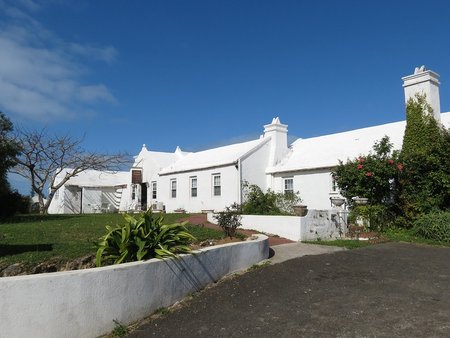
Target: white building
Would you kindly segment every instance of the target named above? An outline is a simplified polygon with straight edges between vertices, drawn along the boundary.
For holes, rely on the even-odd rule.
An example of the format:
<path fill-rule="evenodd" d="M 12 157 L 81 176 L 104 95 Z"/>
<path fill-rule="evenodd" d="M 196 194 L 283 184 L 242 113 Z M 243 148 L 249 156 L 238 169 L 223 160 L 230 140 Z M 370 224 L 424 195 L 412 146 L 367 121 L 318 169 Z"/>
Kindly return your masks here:
<path fill-rule="evenodd" d="M 129 181 L 129 172 L 105 172 L 94 170 L 86 170 L 71 178 L 59 189 L 56 192 L 50 204 L 48 211 L 51 214 L 69 214 L 90 213 L 111 212 L 118 211 L 122 200 L 122 194 Z M 65 169 L 55 177 L 55 184 L 59 183 L 71 169 Z"/>
<path fill-rule="evenodd" d="M 188 153 L 181 151 L 179 147 L 173 153 L 150 151 L 144 146 L 135 159 L 134 165 L 126 175 L 121 175 L 120 181 L 125 176 L 127 180 L 114 183 L 85 183 L 79 176 L 76 181 L 70 180 L 64 190 L 58 193 L 64 195 L 64 200 L 72 202 L 54 205 L 49 212 L 79 212 L 80 206 L 84 212 L 94 211 L 105 202 L 106 197 L 102 197 L 102 203 L 91 202 L 87 196 L 98 194 L 88 190 L 95 186 L 115 193 L 116 199 L 120 196 L 120 203 L 114 203 L 115 208 L 118 204 L 120 211 L 145 210 L 149 208 L 171 212 L 177 210 L 184 210 L 188 212 L 199 212 L 203 210 L 212 210 L 219 211 L 235 202 L 241 203 L 243 182 L 257 185 L 264 190 L 269 188 L 277 192 L 288 191 L 299 192 L 304 204 L 310 209 L 327 209 L 331 207 L 330 198 L 339 194 L 330 174 L 340 161 L 345 161 L 370 152 L 375 142 L 388 135 L 396 150 L 401 148 L 406 122 L 403 121 L 323 136 L 297 140 L 288 147 L 287 125 L 282 124 L 279 118 L 274 118 L 270 124 L 264 126 L 264 132 L 259 139 L 197 152 Z M 439 74 L 421 67 L 415 70 L 414 74 L 403 78 L 406 101 L 417 93 L 425 93 L 429 102 L 433 109 L 435 118 L 446 128 L 450 128 L 450 113 L 440 113 L 439 84 Z M 84 191 L 86 204 L 75 202 L 80 190 Z"/>

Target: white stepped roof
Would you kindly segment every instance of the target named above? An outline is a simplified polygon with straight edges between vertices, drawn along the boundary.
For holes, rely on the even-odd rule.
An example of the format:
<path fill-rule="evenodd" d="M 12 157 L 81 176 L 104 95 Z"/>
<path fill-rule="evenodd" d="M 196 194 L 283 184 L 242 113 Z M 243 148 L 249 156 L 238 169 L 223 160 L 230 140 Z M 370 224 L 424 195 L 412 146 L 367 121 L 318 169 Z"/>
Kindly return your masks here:
<path fill-rule="evenodd" d="M 130 175 L 128 171 L 111 172 L 105 171 L 90 170 L 86 170 L 69 179 L 65 184 L 67 186 L 97 187 L 112 187 L 127 184 L 129 180 Z M 56 182 L 60 181 L 64 177 L 67 171 L 68 173 L 72 169 L 64 169 L 58 176 Z"/>
<path fill-rule="evenodd" d="M 161 175 L 180 172 L 190 171 L 228 165 L 230 165 L 246 155 L 270 139 L 271 138 L 261 138 L 261 139 L 240 143 L 210 149 L 203 151 L 188 154 L 176 162 L 162 169 L 159 173 Z"/>
<path fill-rule="evenodd" d="M 333 167 L 339 164 L 339 160 L 345 161 L 369 153 L 373 148 L 374 143 L 386 135 L 390 137 L 390 142 L 393 143 L 394 149 L 401 149 L 406 123 L 405 121 L 391 123 L 339 133 L 305 139 L 298 139 L 292 144 L 290 153 L 277 165 L 268 169 L 266 173 L 274 173 L 323 168 Z M 441 122 L 446 128 L 450 128 L 450 113 L 441 113 Z"/>
<path fill-rule="evenodd" d="M 147 149 L 145 144 L 144 144 L 140 153 L 135 158 L 135 162 L 133 167 L 143 166 L 143 161 L 151 161 L 155 163 L 159 168 L 163 168 L 169 165 L 185 156 L 190 153 L 181 151 L 181 150 L 178 146 L 174 152 L 164 152 L 152 151 Z"/>

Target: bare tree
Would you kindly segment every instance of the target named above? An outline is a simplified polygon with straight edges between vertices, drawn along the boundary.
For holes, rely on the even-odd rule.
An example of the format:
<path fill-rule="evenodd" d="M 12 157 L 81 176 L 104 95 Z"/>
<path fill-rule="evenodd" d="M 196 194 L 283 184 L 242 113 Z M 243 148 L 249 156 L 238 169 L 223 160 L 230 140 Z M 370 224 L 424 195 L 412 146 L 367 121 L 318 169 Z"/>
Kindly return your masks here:
<path fill-rule="evenodd" d="M 29 131 L 21 129 L 17 131 L 16 140 L 21 148 L 21 152 L 16 158 L 16 165 L 12 171 L 30 180 L 32 189 L 38 197 L 39 201 L 40 213 L 47 214 L 48 209 L 53 198 L 57 190 L 63 186 L 69 179 L 84 171 L 89 169 L 96 170 L 118 171 L 127 161 L 127 156 L 124 154 L 100 154 L 85 151 L 81 146 L 82 139 L 75 139 L 67 135 L 63 136 L 50 136 L 45 129 L 38 131 Z M 65 173 L 63 180 L 56 182 L 55 180 L 57 176 L 64 171 Z M 47 200 L 45 200 L 47 188 L 48 190 Z"/>

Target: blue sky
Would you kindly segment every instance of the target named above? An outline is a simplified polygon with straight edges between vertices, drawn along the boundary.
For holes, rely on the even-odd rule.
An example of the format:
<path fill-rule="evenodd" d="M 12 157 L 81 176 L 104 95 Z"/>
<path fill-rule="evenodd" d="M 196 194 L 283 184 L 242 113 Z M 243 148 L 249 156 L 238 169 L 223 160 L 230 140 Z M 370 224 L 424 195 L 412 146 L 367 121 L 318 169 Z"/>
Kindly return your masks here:
<path fill-rule="evenodd" d="M 124 151 L 136 155 L 144 142 L 151 150 L 174 151 L 178 144 L 184 150 L 193 151 L 257 137 L 274 116 L 289 125 L 289 134 L 304 138 L 385 123 L 404 119 L 404 101 L 401 77 L 413 73 L 414 67 L 424 64 L 441 75 L 441 110 L 449 112 L 450 81 L 450 29 L 448 25 L 450 2 L 446 1 L 266 1 L 128 1 L 0 0 L 0 108 L 17 126 L 45 128 L 52 132 L 84 136 L 86 149 L 102 152 Z M 24 192 L 23 183 L 13 181 Z"/>

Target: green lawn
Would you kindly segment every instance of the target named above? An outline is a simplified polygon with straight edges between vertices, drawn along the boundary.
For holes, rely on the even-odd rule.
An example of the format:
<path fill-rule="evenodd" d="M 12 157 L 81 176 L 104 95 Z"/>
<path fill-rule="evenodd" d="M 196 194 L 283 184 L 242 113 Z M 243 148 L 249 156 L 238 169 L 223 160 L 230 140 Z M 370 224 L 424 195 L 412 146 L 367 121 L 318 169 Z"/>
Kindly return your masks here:
<path fill-rule="evenodd" d="M 366 240 L 334 240 L 326 241 L 320 240 L 322 241 L 306 241 L 302 243 L 312 244 L 323 245 L 332 246 L 343 247 L 349 249 L 354 249 L 369 246 L 374 244 Z"/>
<path fill-rule="evenodd" d="M 442 242 L 431 240 L 414 235 L 411 229 L 395 228 L 388 228 L 380 233 L 384 241 L 403 242 L 418 243 L 432 245 L 443 246 L 450 247 L 450 243 Z M 330 241 L 308 241 L 304 243 L 323 245 L 335 246 L 344 247 L 348 249 L 353 249 L 378 244 L 365 240 L 334 240 Z"/>
<path fill-rule="evenodd" d="M 11 264 L 20 262 L 32 267 L 39 263 L 50 259 L 53 261 L 64 262 L 96 252 L 95 242 L 106 233 L 105 225 L 117 225 L 123 222 L 123 216 L 119 214 L 95 214 L 91 215 L 49 215 L 45 216 L 35 215 L 17 216 L 11 223 L 0 223 L 0 270 Z M 200 241 L 222 238 L 223 233 L 212 229 L 202 228 L 190 224 L 187 229 Z M 164 218 L 166 223 L 176 222 L 180 217 L 186 217 L 186 215 L 174 214 L 166 214 Z"/>

